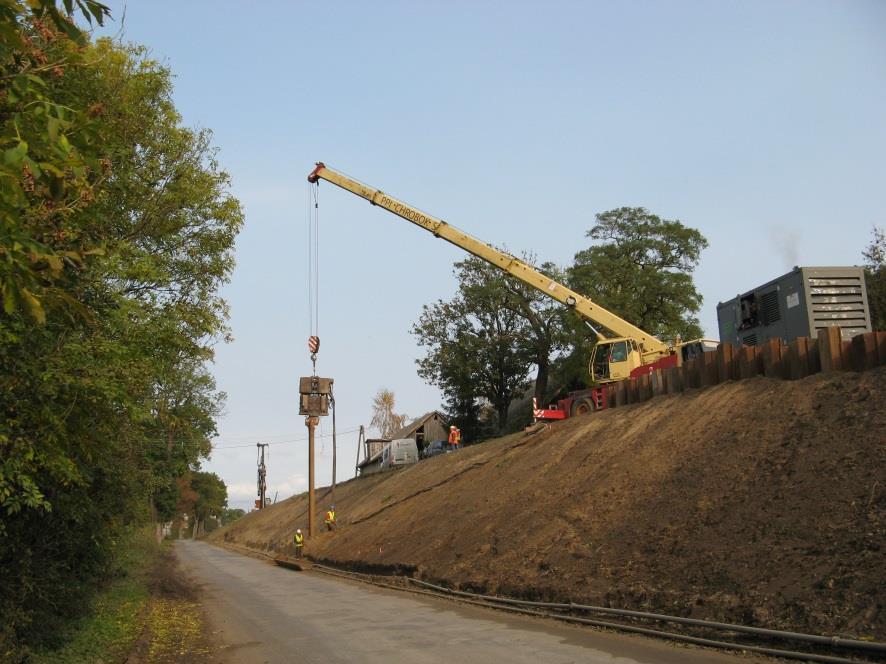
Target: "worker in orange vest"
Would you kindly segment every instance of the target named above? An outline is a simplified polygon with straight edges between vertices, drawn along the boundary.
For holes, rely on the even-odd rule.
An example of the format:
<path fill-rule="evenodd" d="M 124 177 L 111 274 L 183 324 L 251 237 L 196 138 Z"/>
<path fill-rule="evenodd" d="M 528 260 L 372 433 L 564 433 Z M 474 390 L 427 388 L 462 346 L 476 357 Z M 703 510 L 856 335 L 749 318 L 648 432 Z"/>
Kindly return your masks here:
<path fill-rule="evenodd" d="M 460 433 L 455 425 L 451 425 L 450 430 L 448 441 L 451 446 L 455 450 L 459 449 L 460 441 Z"/>
<path fill-rule="evenodd" d="M 335 505 L 330 505 L 328 510 L 326 514 L 325 523 L 328 531 L 332 531 L 336 524 Z"/>

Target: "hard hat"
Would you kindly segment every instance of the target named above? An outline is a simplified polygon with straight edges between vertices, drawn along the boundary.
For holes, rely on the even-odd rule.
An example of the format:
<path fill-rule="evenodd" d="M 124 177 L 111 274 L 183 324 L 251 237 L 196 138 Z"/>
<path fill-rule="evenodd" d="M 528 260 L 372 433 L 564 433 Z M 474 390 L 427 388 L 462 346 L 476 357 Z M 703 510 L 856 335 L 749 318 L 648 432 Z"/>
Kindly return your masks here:
<path fill-rule="evenodd" d="M 454 429 L 456 428 L 455 425 L 451 425 L 450 428 L 450 429 Z"/>
<path fill-rule="evenodd" d="M 301 533 L 301 529 L 300 528 L 295 531 L 300 534 Z"/>

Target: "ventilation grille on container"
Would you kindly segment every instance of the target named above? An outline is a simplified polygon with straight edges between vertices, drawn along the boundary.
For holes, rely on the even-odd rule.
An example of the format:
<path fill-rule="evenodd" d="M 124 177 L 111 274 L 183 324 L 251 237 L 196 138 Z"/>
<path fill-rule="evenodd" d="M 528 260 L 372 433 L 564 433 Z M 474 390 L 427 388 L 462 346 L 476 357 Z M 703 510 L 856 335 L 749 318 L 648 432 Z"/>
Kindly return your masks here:
<path fill-rule="evenodd" d="M 781 319 L 779 307 L 778 291 L 772 291 L 762 295 L 761 300 L 763 325 L 769 325 Z"/>
<path fill-rule="evenodd" d="M 844 339 L 869 330 L 869 320 L 864 307 L 862 275 L 844 275 L 837 277 L 808 277 L 810 295 L 812 324 L 815 331 L 831 326 L 839 326 Z"/>
<path fill-rule="evenodd" d="M 757 334 L 752 334 L 744 337 L 742 341 L 743 345 L 748 346 L 757 346 Z"/>

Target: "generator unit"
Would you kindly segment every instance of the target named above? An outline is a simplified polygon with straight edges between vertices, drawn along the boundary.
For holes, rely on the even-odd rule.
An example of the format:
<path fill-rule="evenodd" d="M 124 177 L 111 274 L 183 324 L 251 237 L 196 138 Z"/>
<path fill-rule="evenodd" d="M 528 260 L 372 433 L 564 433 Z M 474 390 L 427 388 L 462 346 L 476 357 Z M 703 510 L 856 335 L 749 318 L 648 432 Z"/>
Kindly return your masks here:
<path fill-rule="evenodd" d="M 843 340 L 848 340 L 859 334 L 871 331 L 871 320 L 863 269 L 859 267 L 795 267 L 792 271 L 732 299 L 718 304 L 717 310 L 720 341 L 737 345 L 754 346 L 773 338 L 781 338 L 786 344 L 799 336 L 816 337 L 819 330 L 831 326 L 840 326 Z"/>

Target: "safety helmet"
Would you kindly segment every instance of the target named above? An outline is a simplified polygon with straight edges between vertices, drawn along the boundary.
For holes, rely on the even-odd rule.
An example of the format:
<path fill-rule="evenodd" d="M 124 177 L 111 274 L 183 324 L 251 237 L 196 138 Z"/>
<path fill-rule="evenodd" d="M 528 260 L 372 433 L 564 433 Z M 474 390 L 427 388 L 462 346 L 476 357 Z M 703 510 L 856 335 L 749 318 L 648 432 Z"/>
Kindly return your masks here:
<path fill-rule="evenodd" d="M 300 534 L 302 533 L 300 532 L 302 532 L 300 528 L 295 531 Z"/>
<path fill-rule="evenodd" d="M 455 425 L 451 425 L 450 428 L 450 429 L 454 429 L 456 428 Z"/>
<path fill-rule="evenodd" d="M 329 505 L 330 509 L 335 509 L 335 505 L 330 505 L 330 507 Z"/>

